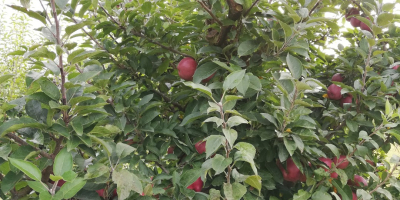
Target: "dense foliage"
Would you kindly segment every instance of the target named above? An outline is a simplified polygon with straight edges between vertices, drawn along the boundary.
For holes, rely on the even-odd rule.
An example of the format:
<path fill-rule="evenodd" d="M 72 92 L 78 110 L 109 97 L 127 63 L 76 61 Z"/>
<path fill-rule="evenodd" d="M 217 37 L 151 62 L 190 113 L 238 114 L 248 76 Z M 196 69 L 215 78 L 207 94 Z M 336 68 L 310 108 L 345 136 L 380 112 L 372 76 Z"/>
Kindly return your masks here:
<path fill-rule="evenodd" d="M 271 199 L 325 199 L 396 199 L 400 197 L 400 183 L 393 174 L 400 162 L 399 157 L 394 157 L 387 163 L 386 156 L 392 145 L 400 142 L 399 109 L 399 72 L 400 49 L 398 42 L 400 31 L 395 25 L 400 16 L 393 14 L 394 3 L 370 0 L 170 0 L 42 0 L 43 11 L 28 10 L 29 0 L 21 0 L 22 4 L 8 6 L 26 14 L 44 25 L 38 31 L 48 40 L 9 54 L 13 56 L 22 55 L 31 66 L 26 75 L 26 93 L 19 98 L 1 104 L 2 120 L 0 124 L 0 160 L 1 198 L 6 199 L 208 199 Z M 348 48 L 340 44 L 332 49 L 334 56 L 325 53 L 331 42 L 347 41 L 351 44 Z M 340 26 L 344 23 L 355 27 L 346 29 Z M 0 77 L 3 82 L 10 76 Z"/>

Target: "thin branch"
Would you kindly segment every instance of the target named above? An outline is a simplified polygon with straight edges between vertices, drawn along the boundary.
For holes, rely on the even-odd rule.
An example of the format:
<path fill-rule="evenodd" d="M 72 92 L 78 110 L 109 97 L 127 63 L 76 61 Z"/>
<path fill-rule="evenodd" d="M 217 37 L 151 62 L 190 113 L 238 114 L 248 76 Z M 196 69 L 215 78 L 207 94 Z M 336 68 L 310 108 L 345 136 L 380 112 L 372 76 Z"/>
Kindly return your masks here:
<path fill-rule="evenodd" d="M 184 112 L 185 110 L 181 105 L 175 102 L 171 102 L 173 101 L 166 95 L 155 89 L 152 89 L 152 91 L 160 95 L 166 102 L 171 103 L 182 111 Z"/>
<path fill-rule="evenodd" d="M 32 147 L 36 150 L 39 151 L 40 155 L 41 155 L 49 159 L 54 159 L 54 157 L 46 152 L 37 147 L 30 144 L 25 141 L 16 135 L 11 133 L 9 133 L 5 135 L 10 138 L 11 139 L 12 139 L 17 143 L 23 145 L 27 145 Z"/>
<path fill-rule="evenodd" d="M 136 36 L 140 37 L 150 42 L 151 43 L 155 44 L 174 53 L 187 57 L 193 57 L 189 55 L 178 51 L 174 49 L 171 47 L 166 46 L 158 42 L 151 39 L 144 35 L 133 30 L 132 29 L 131 33 Z M 107 16 L 111 19 L 111 21 L 115 23 L 120 28 L 126 31 L 126 28 L 124 27 L 117 21 L 105 10 L 103 6 L 99 5 Z"/>
<path fill-rule="evenodd" d="M 243 16 L 247 16 L 251 10 L 259 1 L 260 0 L 257 0 L 254 2 L 253 3 L 250 7 L 243 15 Z"/>
<path fill-rule="evenodd" d="M 399 165 L 399 163 L 396 163 L 391 172 L 386 176 L 385 180 L 378 184 L 374 189 L 369 192 L 369 194 L 371 194 L 377 190 L 384 184 L 387 182 L 390 177 L 392 177 L 392 175 Z"/>
<path fill-rule="evenodd" d="M 46 16 L 47 21 L 49 22 L 51 26 L 53 25 L 48 15 L 47 11 L 44 6 L 42 2 L 42 0 L 39 0 L 40 3 L 43 9 Z"/>
<path fill-rule="evenodd" d="M 322 0 L 319 0 L 309 12 L 308 16 L 311 16 L 312 12 L 315 10 Z"/>
<path fill-rule="evenodd" d="M 223 23 L 215 16 L 207 5 L 205 5 L 203 1 L 199 0 L 197 2 L 204 8 L 217 23 L 222 27 L 223 25 Z"/>
<path fill-rule="evenodd" d="M 170 173 L 168 169 L 167 169 L 161 164 L 157 162 L 154 163 L 161 168 L 163 172 L 166 172 L 164 173 L 169 174 Z"/>

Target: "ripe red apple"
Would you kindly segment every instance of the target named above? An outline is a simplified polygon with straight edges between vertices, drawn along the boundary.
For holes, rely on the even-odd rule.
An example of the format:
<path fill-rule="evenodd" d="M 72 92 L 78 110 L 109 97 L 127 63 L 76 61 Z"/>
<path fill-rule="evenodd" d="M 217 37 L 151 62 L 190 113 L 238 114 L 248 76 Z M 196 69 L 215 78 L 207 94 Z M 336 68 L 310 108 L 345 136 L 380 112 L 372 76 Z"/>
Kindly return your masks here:
<path fill-rule="evenodd" d="M 343 77 L 340 73 L 337 73 L 332 76 L 332 81 L 341 82 L 342 82 L 344 78 Z"/>
<path fill-rule="evenodd" d="M 350 180 L 348 181 L 348 185 L 359 187 L 361 187 L 359 186 L 364 187 L 368 186 L 368 184 L 367 180 L 363 178 L 364 177 L 358 175 L 354 175 L 354 181 Z M 363 186 L 361 186 L 360 182 L 361 184 L 362 182 Z"/>
<path fill-rule="evenodd" d="M 347 94 L 348 95 L 340 100 L 340 105 L 343 109 L 343 104 L 346 103 L 350 103 L 351 105 L 352 101 L 352 97 L 353 98 L 351 94 Z"/>
<path fill-rule="evenodd" d="M 101 189 L 96 191 L 99 195 L 100 197 L 105 198 L 104 189 Z"/>
<path fill-rule="evenodd" d="M 197 65 L 196 61 L 192 58 L 188 57 L 186 57 L 180 61 L 177 67 L 179 76 L 183 79 L 187 81 L 189 81 L 193 80 L 193 76 L 195 72 Z"/>
<path fill-rule="evenodd" d="M 369 26 L 362 22 L 360 23 L 360 27 L 363 31 L 364 30 L 371 32 L 371 30 Z M 369 17 L 367 17 L 365 18 L 369 20 Z"/>
<path fill-rule="evenodd" d="M 170 146 L 167 151 L 167 154 L 173 154 L 175 146 L 174 148 L 174 146 Z"/>
<path fill-rule="evenodd" d="M 300 171 L 294 163 L 292 159 L 290 158 L 289 157 L 286 161 L 286 171 L 284 168 L 281 163 L 277 160 L 277 163 L 278 167 L 282 173 L 284 180 L 292 182 L 296 182 L 297 181 L 301 178 L 302 181 L 304 177 L 301 177 L 301 173 Z"/>
<path fill-rule="evenodd" d="M 328 88 L 327 92 L 328 96 L 329 99 L 338 100 L 342 98 L 341 92 L 342 88 L 334 84 L 331 84 Z"/>
<path fill-rule="evenodd" d="M 299 181 L 302 182 L 306 182 L 307 178 L 305 174 L 300 174 Z"/>
<path fill-rule="evenodd" d="M 360 27 L 361 25 L 361 21 L 358 19 L 354 17 L 353 16 L 350 20 L 351 25 L 354 27 Z"/>
<path fill-rule="evenodd" d="M 205 152 L 206 150 L 206 142 L 204 141 L 200 141 L 196 143 L 195 146 L 196 149 L 199 154 L 201 154 Z"/>
<path fill-rule="evenodd" d="M 396 66 L 392 67 L 392 69 L 397 70 L 399 67 L 399 65 L 394 65 Z"/>
<path fill-rule="evenodd" d="M 366 160 L 366 163 L 367 161 L 370 165 L 375 166 L 375 163 L 371 160 Z"/>
<path fill-rule="evenodd" d="M 355 15 L 359 15 L 359 10 L 353 7 L 354 8 L 350 8 L 349 10 L 345 15 L 346 20 L 348 21 L 352 20 L 350 19 L 354 17 L 350 17 L 348 16 Z"/>
<path fill-rule="evenodd" d="M 352 200 L 358 200 L 358 199 L 357 195 L 353 192 L 352 193 Z"/>
<path fill-rule="evenodd" d="M 338 160 L 336 156 L 335 158 L 334 156 L 333 161 L 338 169 L 343 169 L 347 168 L 347 167 L 349 163 L 349 162 L 346 157 L 345 155 L 341 155 Z M 337 165 L 338 163 L 342 163 L 338 165 Z"/>
<path fill-rule="evenodd" d="M 189 189 L 193 190 L 197 192 L 200 192 L 203 186 L 203 180 L 202 182 L 201 177 L 199 177 L 196 181 L 187 187 Z"/>
<path fill-rule="evenodd" d="M 208 82 L 214 77 L 215 73 L 212 74 L 212 75 L 207 78 L 202 80 L 203 83 L 207 83 Z"/>
<path fill-rule="evenodd" d="M 333 161 L 331 159 L 327 158 L 325 158 L 322 157 L 318 159 L 323 162 L 330 168 L 332 167 L 332 165 Z M 336 179 L 338 176 L 339 175 L 335 172 L 333 172 L 329 175 L 333 178 Z M 325 168 L 324 170 L 326 171 L 330 171 L 329 170 Z"/>

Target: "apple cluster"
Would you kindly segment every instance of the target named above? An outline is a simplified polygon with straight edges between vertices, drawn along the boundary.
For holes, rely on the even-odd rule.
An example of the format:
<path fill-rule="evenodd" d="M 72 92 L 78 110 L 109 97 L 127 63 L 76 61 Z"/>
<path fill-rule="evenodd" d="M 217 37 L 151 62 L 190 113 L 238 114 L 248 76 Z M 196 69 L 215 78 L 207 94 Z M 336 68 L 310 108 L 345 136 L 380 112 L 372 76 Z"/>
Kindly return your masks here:
<path fill-rule="evenodd" d="M 327 89 L 327 94 L 329 99 L 334 100 L 340 100 L 340 105 L 342 108 L 344 104 L 347 103 L 352 103 L 353 96 L 351 94 L 347 93 L 347 94 L 343 96 L 341 93 L 342 88 L 341 87 L 334 84 L 331 84 Z M 333 75 L 331 80 L 337 82 L 343 82 L 344 78 L 340 73 L 335 73 L 337 74 Z"/>
<path fill-rule="evenodd" d="M 286 167 L 285 169 L 279 160 L 276 161 L 277 165 L 281 172 L 285 181 L 292 182 L 294 183 L 298 181 L 302 182 L 306 182 L 306 177 L 295 164 L 291 158 L 286 159 Z M 323 169 L 328 172 L 332 167 L 332 163 L 334 163 L 337 169 L 345 169 L 348 167 L 349 163 L 345 155 L 341 155 L 339 158 L 335 157 L 332 159 L 322 157 L 318 159 L 327 166 Z M 347 183 L 349 186 L 358 187 L 367 187 L 368 185 L 367 180 L 361 176 L 355 174 L 353 180 L 349 179 Z M 331 172 L 330 177 L 334 179 L 338 179 L 338 174 L 335 172 Z M 357 195 L 352 191 L 353 200 L 357 200 Z M 375 165 L 375 164 L 372 160 L 367 160 L 368 164 Z M 311 163 L 307 164 L 311 167 Z M 322 167 L 321 165 L 317 167 Z"/>
<path fill-rule="evenodd" d="M 193 80 L 193 76 L 195 72 L 197 67 L 197 63 L 196 62 L 193 58 L 187 57 L 186 57 L 180 61 L 177 67 L 179 77 L 187 81 L 191 81 Z M 203 80 L 201 81 L 204 83 L 206 83 L 212 79 L 215 74 L 215 73 Z"/>
<path fill-rule="evenodd" d="M 345 16 L 346 20 L 350 22 L 350 24 L 354 27 L 360 27 L 361 30 L 365 30 L 371 32 L 371 30 L 369 26 L 363 22 L 356 18 L 356 16 L 360 16 L 360 13 L 358 9 L 353 7 L 349 9 Z M 369 20 L 371 19 L 368 17 L 364 17 Z"/>

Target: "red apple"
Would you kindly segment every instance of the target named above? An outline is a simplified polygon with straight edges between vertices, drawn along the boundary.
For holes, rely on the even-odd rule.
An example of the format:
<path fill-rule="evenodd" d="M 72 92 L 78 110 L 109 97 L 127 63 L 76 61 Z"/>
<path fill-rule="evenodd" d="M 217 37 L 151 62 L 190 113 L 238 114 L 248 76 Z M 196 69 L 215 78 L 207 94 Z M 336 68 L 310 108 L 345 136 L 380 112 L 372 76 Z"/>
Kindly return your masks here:
<path fill-rule="evenodd" d="M 306 182 L 307 178 L 305 174 L 300 174 L 299 181 L 302 182 Z"/>
<path fill-rule="evenodd" d="M 358 19 L 354 17 L 353 16 L 350 20 L 351 25 L 354 27 L 360 27 L 361 25 L 361 21 Z"/>
<path fill-rule="evenodd" d="M 359 15 L 359 10 L 353 7 L 354 8 L 350 8 L 349 10 L 345 15 L 346 20 L 348 21 L 352 20 L 350 19 L 354 17 L 348 17 L 354 15 Z"/>
<path fill-rule="evenodd" d="M 347 94 L 347 96 L 341 99 L 340 102 L 340 106 L 343 107 L 343 104 L 346 103 L 350 103 L 351 105 L 352 101 L 352 97 L 353 98 L 351 94 Z"/>
<path fill-rule="evenodd" d="M 363 31 L 364 30 L 371 32 L 371 30 L 369 26 L 362 22 L 360 23 L 360 27 Z M 365 18 L 369 20 L 369 17 L 367 17 Z"/>
<path fill-rule="evenodd" d="M 392 67 L 392 69 L 397 70 L 399 67 L 399 65 L 394 65 L 396 66 Z"/>
<path fill-rule="evenodd" d="M 357 195 L 353 192 L 352 193 L 352 200 L 358 200 L 358 199 Z"/>
<path fill-rule="evenodd" d="M 101 189 L 96 191 L 99 195 L 100 197 L 105 198 L 104 189 Z"/>
<path fill-rule="evenodd" d="M 175 146 L 174 148 L 174 146 L 170 146 L 167 151 L 168 154 L 173 154 Z"/>
<path fill-rule="evenodd" d="M 333 161 L 331 159 L 327 158 L 325 158 L 322 157 L 318 159 L 323 162 L 330 168 L 332 167 L 332 165 Z M 339 176 L 338 175 L 336 172 L 332 172 L 330 176 L 335 179 Z M 329 171 L 328 169 L 324 169 L 325 171 Z"/>
<path fill-rule="evenodd" d="M 199 154 L 201 154 L 205 152 L 206 150 L 206 142 L 204 141 L 200 141 L 196 143 L 195 146 L 196 149 Z"/>
<path fill-rule="evenodd" d="M 350 180 L 348 181 L 348 185 L 359 187 L 361 187 L 359 186 L 363 187 L 366 186 L 364 187 L 368 186 L 367 180 L 363 178 L 364 177 L 358 175 L 354 175 L 354 181 Z M 363 185 L 364 186 L 361 186 L 361 184 L 360 183 L 364 184 Z"/>
<path fill-rule="evenodd" d="M 375 163 L 371 160 L 366 160 L 366 163 L 367 161 L 370 165 L 375 166 Z"/>
<path fill-rule="evenodd" d="M 344 78 L 343 77 L 340 73 L 337 73 L 332 76 L 332 81 L 341 82 L 342 82 Z"/>
<path fill-rule="evenodd" d="M 333 161 L 338 169 L 343 169 L 347 168 L 347 167 L 349 163 L 349 162 L 346 157 L 345 155 L 341 155 L 338 160 L 336 156 L 335 158 L 334 156 Z M 341 163 L 338 165 L 336 164 Z"/>
<path fill-rule="evenodd" d="M 291 182 L 295 182 L 299 180 L 299 179 L 303 180 L 305 178 L 300 176 L 302 175 L 301 173 L 297 166 L 296 166 L 291 158 L 288 158 L 286 161 L 286 171 L 284 168 L 281 163 L 277 160 L 277 164 L 279 169 L 281 170 L 284 180 Z"/>
<path fill-rule="evenodd" d="M 199 177 L 196 181 L 187 187 L 189 189 L 193 190 L 197 192 L 200 192 L 203 186 L 203 180 L 202 182 L 201 177 Z"/>
<path fill-rule="evenodd" d="M 186 57 L 180 61 L 177 67 L 179 76 L 183 79 L 187 81 L 189 81 L 193 80 L 193 76 L 195 72 L 197 65 L 196 61 L 192 58 L 188 57 Z"/>
<path fill-rule="evenodd" d="M 328 88 L 327 92 L 328 96 L 329 99 L 338 100 L 342 98 L 341 91 L 342 88 L 334 84 L 331 84 Z"/>

